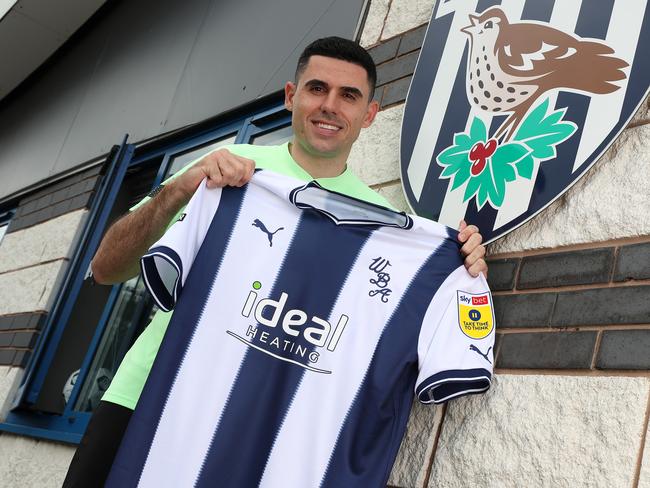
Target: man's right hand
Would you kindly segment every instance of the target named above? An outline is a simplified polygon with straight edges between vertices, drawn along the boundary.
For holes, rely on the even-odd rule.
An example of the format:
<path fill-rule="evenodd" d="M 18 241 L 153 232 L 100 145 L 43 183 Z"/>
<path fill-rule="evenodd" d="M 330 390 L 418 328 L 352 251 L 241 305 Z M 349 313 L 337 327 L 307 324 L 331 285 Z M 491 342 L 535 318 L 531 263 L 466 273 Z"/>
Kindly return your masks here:
<path fill-rule="evenodd" d="M 255 161 L 234 154 L 226 149 L 218 149 L 206 155 L 189 169 L 171 181 L 168 185 L 185 197 L 185 205 L 189 200 L 203 179 L 207 178 L 207 188 L 216 188 L 228 186 L 241 187 L 250 181 L 255 169 Z"/>
<path fill-rule="evenodd" d="M 91 264 L 91 268 L 96 282 L 103 284 L 113 284 L 128 280 L 138 274 L 140 258 L 163 234 L 171 221 L 188 202 L 202 181 L 207 178 L 207 188 L 230 186 L 240 187 L 249 182 L 255 170 L 255 161 L 233 154 L 225 149 L 219 149 L 206 155 L 186 171 L 169 181 L 156 196 L 136 210 L 123 217 L 110 227 L 103 238 Z"/>

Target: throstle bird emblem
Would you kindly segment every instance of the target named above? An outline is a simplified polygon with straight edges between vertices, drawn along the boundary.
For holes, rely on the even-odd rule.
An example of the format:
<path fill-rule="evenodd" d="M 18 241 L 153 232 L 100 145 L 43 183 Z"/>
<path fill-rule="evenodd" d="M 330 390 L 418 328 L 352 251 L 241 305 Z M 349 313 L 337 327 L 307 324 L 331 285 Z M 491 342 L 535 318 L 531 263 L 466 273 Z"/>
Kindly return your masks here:
<path fill-rule="evenodd" d="M 273 236 L 278 232 L 281 230 L 284 230 L 284 227 L 281 227 L 271 233 L 266 227 L 263 222 L 258 219 L 255 219 L 252 224 L 253 226 L 258 228 L 267 235 L 269 242 L 270 247 L 272 247 Z"/>
<path fill-rule="evenodd" d="M 626 79 L 626 75 L 622 70 L 628 63 L 612 55 L 615 51 L 605 44 L 591 40 L 584 40 L 549 26 L 530 22 L 510 23 L 502 9 L 494 7 L 478 15 L 469 15 L 470 24 L 460 30 L 469 36 L 470 51 L 467 75 L 467 86 L 468 98 L 475 107 L 492 114 L 509 113 L 509 117 L 495 133 L 494 139 L 508 141 L 514 134 L 529 110 L 541 96 L 553 89 L 564 89 L 593 94 L 605 94 L 613 92 L 621 88 L 612 82 Z"/>
<path fill-rule="evenodd" d="M 650 2 L 619 2 L 508 0 L 444 0 L 435 3 L 406 99 L 400 137 L 400 171 L 404 194 L 413 213 L 455 227 L 461 218 L 479 227 L 486 243 L 506 234 L 540 213 L 585 175 L 626 127 L 650 94 L 650 62 L 646 52 L 650 33 Z"/>

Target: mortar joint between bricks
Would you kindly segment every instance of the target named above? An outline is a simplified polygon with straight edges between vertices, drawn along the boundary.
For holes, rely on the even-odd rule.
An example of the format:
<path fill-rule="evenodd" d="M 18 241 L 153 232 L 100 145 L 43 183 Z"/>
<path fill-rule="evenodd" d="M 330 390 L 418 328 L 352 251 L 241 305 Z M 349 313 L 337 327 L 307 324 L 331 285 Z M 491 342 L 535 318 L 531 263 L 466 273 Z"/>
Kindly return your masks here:
<path fill-rule="evenodd" d="M 608 278 L 608 283 L 613 283 L 615 273 L 618 261 L 621 246 L 615 246 L 614 248 L 610 271 Z"/>

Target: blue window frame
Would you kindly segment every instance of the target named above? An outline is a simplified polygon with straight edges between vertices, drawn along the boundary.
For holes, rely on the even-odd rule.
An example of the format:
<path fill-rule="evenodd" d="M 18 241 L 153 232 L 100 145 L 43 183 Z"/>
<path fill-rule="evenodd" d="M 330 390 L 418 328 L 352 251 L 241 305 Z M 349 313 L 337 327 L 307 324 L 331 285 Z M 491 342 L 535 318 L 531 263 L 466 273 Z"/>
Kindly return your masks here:
<path fill-rule="evenodd" d="M 0 211 L 0 244 L 1 244 L 10 222 L 14 214 L 14 210 L 4 211 L 4 212 Z"/>
<path fill-rule="evenodd" d="M 133 322 L 146 320 L 152 315 L 153 303 L 145 298 L 140 280 L 136 278 L 126 283 L 111 287 L 102 299 L 97 322 L 90 335 L 80 364 L 68 380 L 68 397 L 60 411 L 53 412 L 39 408 L 39 400 L 47 389 L 49 376 L 56 368 L 57 353 L 71 340 L 66 333 L 70 330 L 76 308 L 84 296 L 84 288 L 88 283 L 90 262 L 108 225 L 108 221 L 121 188 L 130 176 L 145 167 L 150 176 L 147 191 L 157 186 L 170 174 L 199 155 L 224 142 L 264 144 L 277 143 L 291 138 L 290 115 L 276 100 L 239 115 L 220 120 L 179 137 L 170 137 L 158 142 L 155 147 L 147 146 L 137 149 L 125 141 L 110 154 L 110 161 L 97 194 L 94 198 L 85 227 L 54 304 L 26 370 L 11 411 L 0 427 L 2 431 L 76 444 L 81 440 L 92 412 L 93 388 L 106 369 L 102 366 L 107 362 L 116 366 L 139 332 Z M 127 330 L 126 339 L 114 341 L 118 327 Z M 123 311 L 129 309 L 126 321 Z"/>

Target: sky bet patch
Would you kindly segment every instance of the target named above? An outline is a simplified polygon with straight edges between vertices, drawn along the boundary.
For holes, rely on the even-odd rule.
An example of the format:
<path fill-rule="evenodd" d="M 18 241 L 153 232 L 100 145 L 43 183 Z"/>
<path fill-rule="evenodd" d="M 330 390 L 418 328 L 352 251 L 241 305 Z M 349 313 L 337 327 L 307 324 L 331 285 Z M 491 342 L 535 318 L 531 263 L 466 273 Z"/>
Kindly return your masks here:
<path fill-rule="evenodd" d="M 489 292 L 478 294 L 473 294 L 462 291 L 457 291 L 457 299 L 459 323 L 460 328 L 465 335 L 473 339 L 482 339 L 488 336 L 492 331 L 494 327 L 494 318 L 493 314 L 491 296 Z"/>

